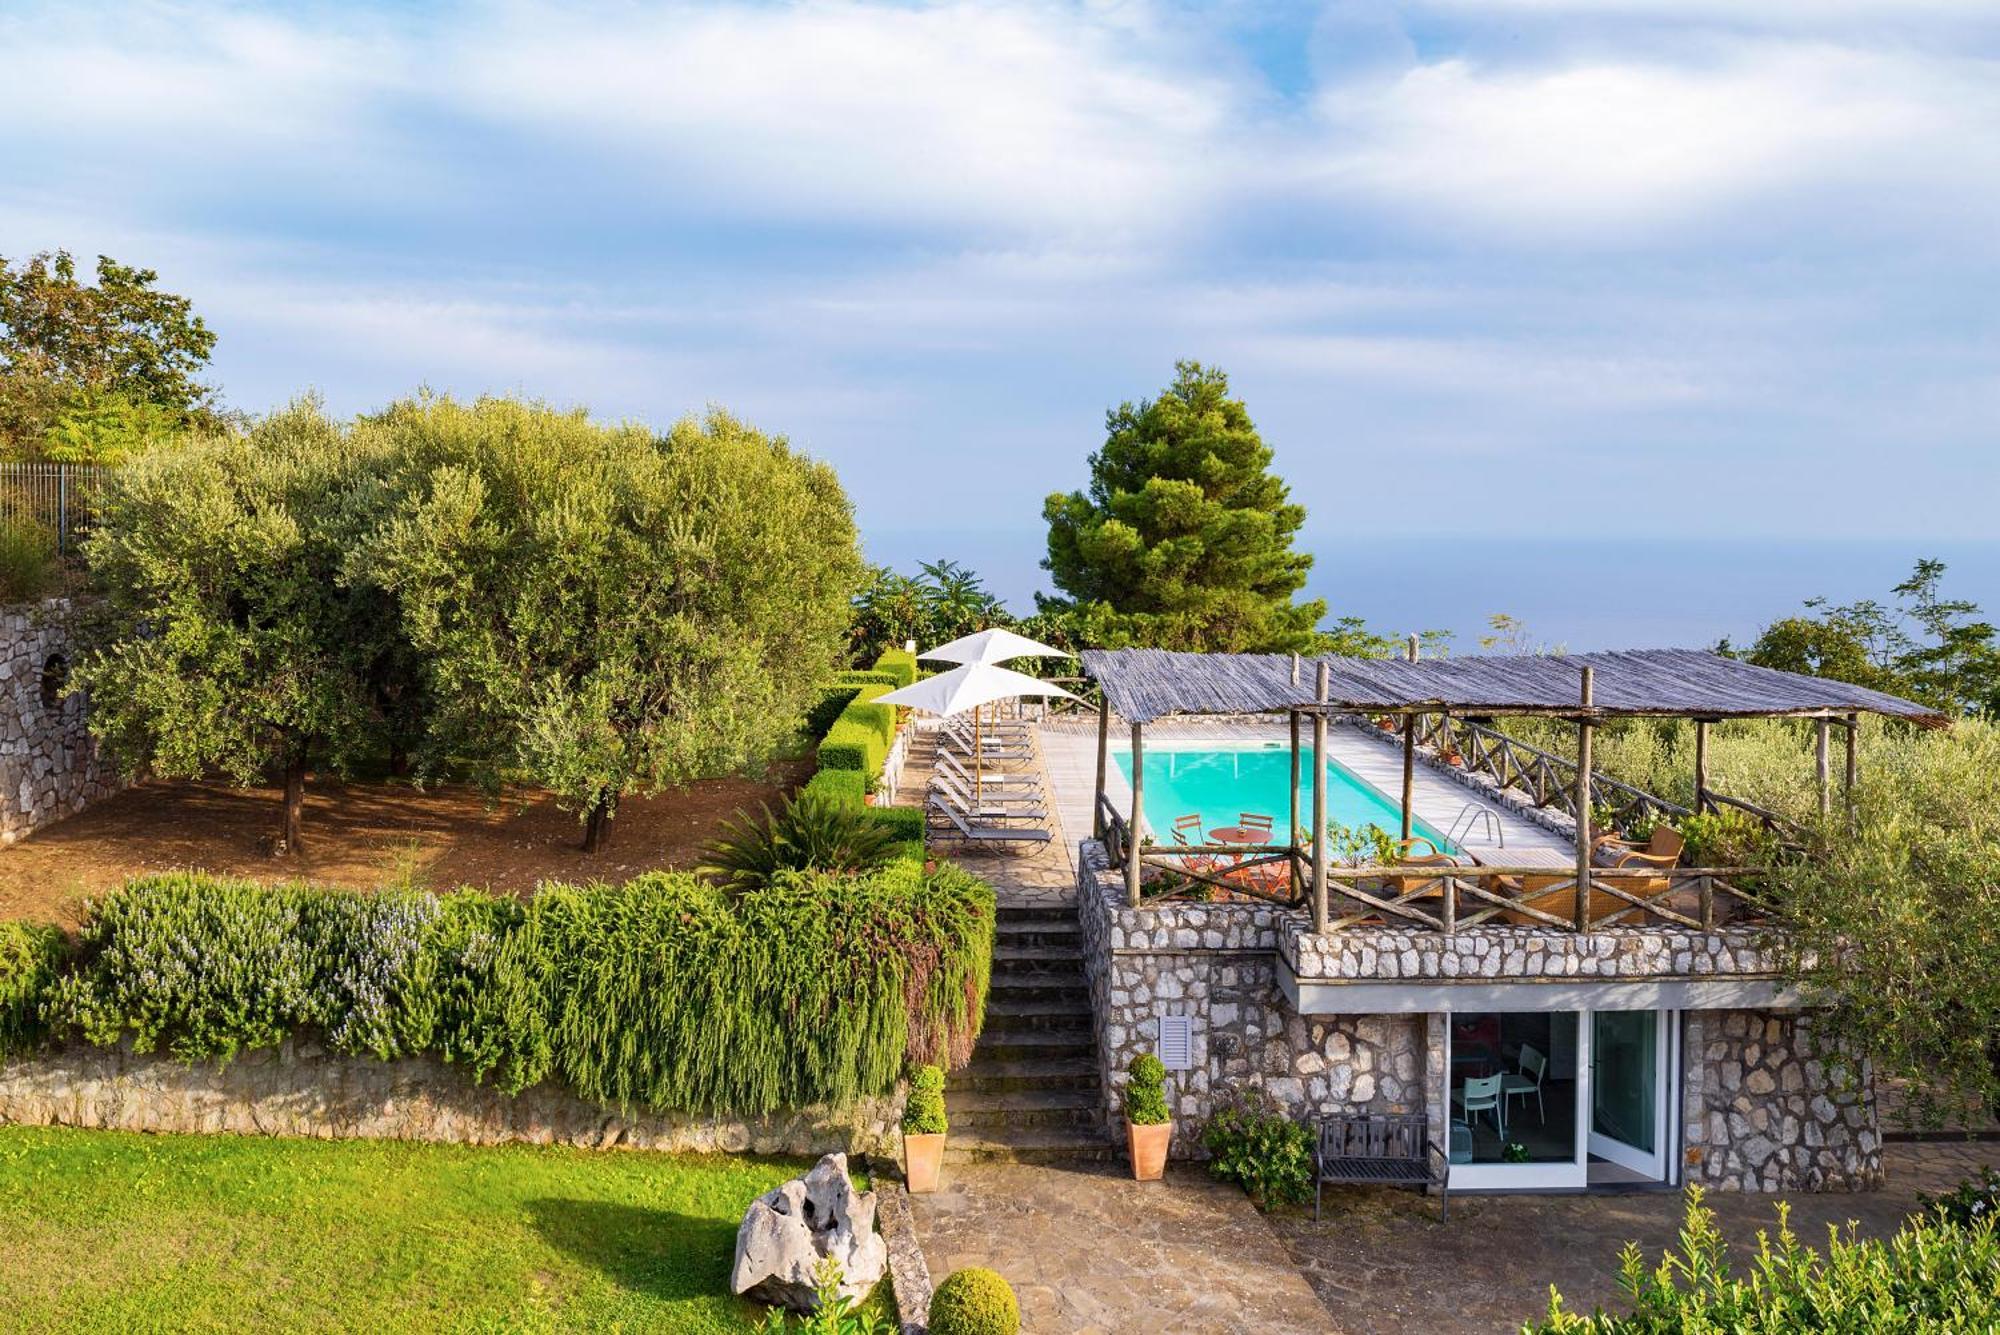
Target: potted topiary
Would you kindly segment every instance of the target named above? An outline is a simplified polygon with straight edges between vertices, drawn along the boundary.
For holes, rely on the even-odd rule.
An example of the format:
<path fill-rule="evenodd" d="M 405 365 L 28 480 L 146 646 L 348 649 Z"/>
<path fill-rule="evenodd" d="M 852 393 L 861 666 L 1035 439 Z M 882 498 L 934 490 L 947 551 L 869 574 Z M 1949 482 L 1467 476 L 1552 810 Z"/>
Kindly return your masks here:
<path fill-rule="evenodd" d="M 935 1066 L 921 1066 L 912 1075 L 902 1123 L 905 1179 L 907 1188 L 911 1193 L 931 1193 L 937 1190 L 948 1125 L 943 1095 L 945 1081 L 943 1071 Z"/>
<path fill-rule="evenodd" d="M 1146 1052 L 1133 1059 L 1128 1069 L 1128 1082 L 1124 1094 L 1128 1147 L 1133 1175 L 1139 1181 L 1161 1180 L 1173 1129 L 1164 1090 L 1165 1068 L 1157 1056 Z"/>
<path fill-rule="evenodd" d="M 1020 1329 L 1020 1315 L 1017 1299 L 1003 1277 L 989 1269 L 970 1267 L 952 1272 L 935 1290 L 927 1316 L 930 1335 L 1017 1335 Z"/>

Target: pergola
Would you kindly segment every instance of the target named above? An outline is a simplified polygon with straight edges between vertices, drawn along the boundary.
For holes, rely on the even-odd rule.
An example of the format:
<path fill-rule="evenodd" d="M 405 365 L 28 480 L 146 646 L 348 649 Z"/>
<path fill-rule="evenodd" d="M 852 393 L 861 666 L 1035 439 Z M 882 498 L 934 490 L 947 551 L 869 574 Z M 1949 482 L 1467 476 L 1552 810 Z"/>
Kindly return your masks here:
<path fill-rule="evenodd" d="M 1301 720 L 1310 722 L 1315 764 L 1311 888 L 1314 931 L 1327 931 L 1329 912 L 1326 812 L 1327 720 L 1342 714 L 1392 715 L 1403 719 L 1403 837 L 1409 838 L 1417 723 L 1419 716 L 1540 715 L 1577 723 L 1575 926 L 1588 930 L 1591 880 L 1592 725 L 1611 718 L 1682 717 L 1696 722 L 1695 781 L 1698 805 L 1705 791 L 1708 725 L 1724 719 L 1789 718 L 1815 720 L 1821 811 L 1830 808 L 1829 731 L 1836 721 L 1846 729 L 1846 786 L 1855 782 L 1858 715 L 1870 713 L 1927 727 L 1946 727 L 1951 720 L 1928 706 L 1852 684 L 1765 668 L 1711 653 L 1688 650 L 1636 650 L 1557 655 L 1499 655 L 1419 661 L 1414 636 L 1406 659 L 1302 658 L 1296 655 L 1190 653 L 1149 649 L 1087 650 L 1080 655 L 1084 672 L 1102 688 L 1096 780 L 1096 833 L 1104 835 L 1110 716 L 1114 711 L 1130 725 L 1133 757 L 1132 852 L 1124 859 L 1128 903 L 1140 904 L 1144 725 L 1172 715 L 1286 714 L 1290 720 L 1293 831 L 1297 831 Z"/>

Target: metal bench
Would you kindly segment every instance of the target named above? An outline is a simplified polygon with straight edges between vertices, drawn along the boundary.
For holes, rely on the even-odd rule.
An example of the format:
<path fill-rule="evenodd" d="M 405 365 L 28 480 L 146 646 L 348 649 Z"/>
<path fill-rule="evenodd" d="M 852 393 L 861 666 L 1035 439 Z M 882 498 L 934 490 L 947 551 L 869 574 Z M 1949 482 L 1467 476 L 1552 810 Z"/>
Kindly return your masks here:
<path fill-rule="evenodd" d="M 1449 1158 L 1428 1135 L 1427 1118 L 1421 1114 L 1352 1114 L 1333 1117 L 1319 1121 L 1316 1154 L 1315 1220 L 1319 1220 L 1321 1195 L 1325 1185 L 1385 1185 L 1441 1188 L 1442 1219 L 1448 1221 Z"/>

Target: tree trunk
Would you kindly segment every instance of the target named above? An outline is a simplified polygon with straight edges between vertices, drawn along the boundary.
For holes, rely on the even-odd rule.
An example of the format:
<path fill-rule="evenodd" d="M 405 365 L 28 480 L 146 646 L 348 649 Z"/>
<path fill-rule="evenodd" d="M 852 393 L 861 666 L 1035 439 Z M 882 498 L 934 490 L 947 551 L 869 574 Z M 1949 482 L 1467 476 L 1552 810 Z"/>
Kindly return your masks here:
<path fill-rule="evenodd" d="M 588 813 L 585 825 L 585 832 L 581 850 L 587 854 L 596 854 L 604 844 L 611 812 L 611 799 L 608 791 L 600 791 Z"/>
<path fill-rule="evenodd" d="M 286 856 L 297 856 L 301 850 L 301 830 L 306 769 L 303 750 L 287 758 L 284 777 L 283 816 L 283 847 Z"/>

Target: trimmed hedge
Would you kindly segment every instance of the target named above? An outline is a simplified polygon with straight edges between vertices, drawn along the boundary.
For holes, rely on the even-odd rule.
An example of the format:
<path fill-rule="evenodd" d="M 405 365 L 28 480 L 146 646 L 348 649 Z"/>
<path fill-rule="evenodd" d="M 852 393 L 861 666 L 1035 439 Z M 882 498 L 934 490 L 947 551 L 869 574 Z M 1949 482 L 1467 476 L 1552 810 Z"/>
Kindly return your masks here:
<path fill-rule="evenodd" d="M 881 685 L 893 688 L 903 684 L 893 672 L 870 669 L 853 669 L 839 672 L 834 679 L 836 684 L 860 686 L 873 685 Z"/>
<path fill-rule="evenodd" d="M 860 770 L 832 769 L 821 769 L 803 786 L 802 794 L 821 794 L 841 800 L 859 804 L 865 801 L 867 794 L 866 778 Z"/>
<path fill-rule="evenodd" d="M 470 892 L 358 894 L 298 885 L 270 887 L 186 873 L 135 880 L 93 908 L 76 967 L 43 983 L 41 1009 L 58 1035 L 169 1052 L 184 1060 L 220 1059 L 310 1032 L 337 1052 L 385 1058 L 426 1051 L 469 1067 L 475 1079 L 514 1092 L 549 1079 L 607 1105 L 745 1116 L 887 1092 L 909 1065 L 966 1061 L 983 1019 L 993 937 L 993 892 L 962 870 L 904 859 L 860 878 L 784 873 L 768 888 L 731 896 L 688 873 L 651 873 L 620 885 L 546 886 L 528 903 Z"/>
<path fill-rule="evenodd" d="M 914 684 L 919 674 L 917 657 L 912 653 L 903 649 L 891 648 L 883 652 L 874 665 L 875 671 L 889 674 L 894 677 L 898 686 L 906 686 Z"/>
<path fill-rule="evenodd" d="M 837 683 L 821 687 L 815 701 L 808 709 L 804 722 L 804 728 L 808 736 L 817 741 L 824 738 L 829 729 L 840 714 L 853 700 L 859 689 L 858 684 Z"/>
<path fill-rule="evenodd" d="M 819 748 L 818 759 L 821 768 L 861 771 L 867 787 L 872 789 L 880 777 L 883 765 L 895 735 L 895 706 L 873 704 L 873 700 L 891 690 L 889 686 L 877 684 L 861 687 L 856 697 L 832 724 Z"/>

